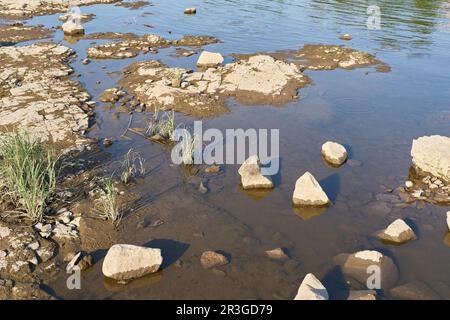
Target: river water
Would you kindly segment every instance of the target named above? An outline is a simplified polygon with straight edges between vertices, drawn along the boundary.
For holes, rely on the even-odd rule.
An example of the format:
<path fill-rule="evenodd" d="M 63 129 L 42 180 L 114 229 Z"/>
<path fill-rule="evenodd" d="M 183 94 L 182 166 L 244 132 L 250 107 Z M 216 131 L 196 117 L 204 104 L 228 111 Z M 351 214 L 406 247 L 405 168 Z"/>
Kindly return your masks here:
<path fill-rule="evenodd" d="M 101 260 L 107 248 L 96 253 L 98 258 L 94 267 L 83 273 L 82 290 L 66 290 L 64 274 L 49 287 L 61 298 L 109 298 L 156 299 L 160 298 L 239 299 L 292 299 L 306 273 L 313 272 L 329 289 L 331 297 L 337 297 L 342 286 L 332 259 L 336 254 L 374 248 L 392 257 L 400 270 L 399 284 L 415 281 L 423 282 L 443 298 L 450 299 L 450 242 L 445 220 L 446 207 L 418 203 L 399 208 L 385 198 L 385 190 L 403 185 L 411 165 L 410 151 L 412 140 L 420 136 L 435 134 L 450 136 L 450 3 L 446 1 L 373 1 L 351 0 L 242 1 L 206 0 L 181 1 L 155 0 L 152 4 L 135 10 L 113 5 L 96 5 L 81 8 L 82 13 L 95 13 L 95 19 L 84 24 L 87 33 L 107 31 L 159 34 L 167 38 L 178 38 L 185 34 L 216 36 L 222 43 L 208 46 L 207 50 L 220 52 L 229 60 L 232 53 L 272 52 L 278 50 L 299 49 L 305 44 L 339 44 L 371 53 L 391 67 L 391 73 L 378 73 L 372 68 L 352 70 L 306 71 L 313 84 L 301 90 L 299 99 L 284 106 L 246 106 L 229 99 L 229 113 L 204 120 L 204 128 L 253 128 L 280 129 L 281 170 L 274 178 L 275 189 L 267 193 L 246 193 L 239 188 L 238 165 L 223 166 L 221 174 L 207 178 L 208 194 L 197 192 L 198 180 L 188 176 L 181 168 L 171 165 L 170 150 L 131 134 L 129 139 L 119 139 L 128 122 L 128 115 L 122 113 L 117 121 L 112 118 L 113 111 L 99 105 L 96 110 L 96 124 L 88 134 L 94 138 L 113 138 L 116 142 L 104 152 L 111 153 L 113 161 L 121 158 L 129 148 L 139 151 L 146 160 L 147 172 L 145 179 L 130 187 L 130 192 L 138 195 L 133 214 L 127 216 L 118 232 L 121 242 L 161 247 L 165 261 L 162 271 L 124 286 L 105 280 L 101 272 Z M 88 66 L 81 63 L 92 40 L 67 43 L 59 29 L 53 39 L 76 50 L 77 58 L 72 64 L 82 83 L 95 100 L 104 89 L 115 86 L 122 69 L 134 61 L 150 59 L 148 54 L 125 60 L 94 60 Z M 312 171 L 334 203 L 325 212 L 313 214 L 292 210 L 291 198 L 296 179 L 306 171 Z M 419 239 L 400 246 L 382 244 L 374 235 L 398 217 L 406 219 L 417 233 Z M 336 169 L 326 166 L 321 159 L 321 144 L 328 140 L 340 141 L 350 152 L 350 158 L 361 164 Z M 198 260 L 204 250 L 220 250 L 230 257 L 230 263 L 217 271 L 203 270 Z M 151 57 L 173 67 L 194 68 L 198 56 L 183 58 L 173 57 L 174 48 L 168 48 Z M 368 5 L 377 5 L 381 10 L 381 30 L 367 29 Z M 286 261 L 273 261 L 264 256 L 264 251 L 282 246 L 291 258 Z M 34 17 L 29 23 L 50 27 L 60 25 L 57 15 Z M 161 219 L 166 223 L 157 228 L 137 228 L 137 223 L 147 216 L 150 220 Z M 191 125 L 195 118 L 177 114 L 176 121 Z M 197 6 L 196 16 L 184 16 L 183 8 Z M 345 33 L 351 34 L 354 40 L 343 42 L 337 37 Z M 134 118 L 137 124 L 149 115 L 143 114 Z M 381 295 L 390 299 L 388 291 Z M 181 267 L 174 262 L 182 259 Z"/>

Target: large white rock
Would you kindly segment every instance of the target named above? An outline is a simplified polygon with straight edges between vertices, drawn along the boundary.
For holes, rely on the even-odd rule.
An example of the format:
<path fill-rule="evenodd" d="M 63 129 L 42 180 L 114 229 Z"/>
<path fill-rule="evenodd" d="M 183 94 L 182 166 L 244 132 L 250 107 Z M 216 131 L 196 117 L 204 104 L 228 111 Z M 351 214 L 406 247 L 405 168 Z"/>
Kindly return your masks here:
<path fill-rule="evenodd" d="M 260 165 L 259 158 L 256 154 L 248 158 L 241 166 L 238 171 L 241 177 L 241 182 L 244 190 L 253 189 L 268 189 L 273 188 L 273 184 L 271 180 L 261 174 L 261 170 Z"/>
<path fill-rule="evenodd" d="M 216 53 L 207 51 L 203 51 L 200 56 L 197 62 L 197 66 L 200 67 L 216 67 L 222 64 L 224 60 L 223 56 L 219 53 Z"/>
<path fill-rule="evenodd" d="M 162 263 L 163 259 L 161 255 L 161 250 L 157 249 L 125 244 L 116 244 L 110 248 L 103 262 L 102 271 L 105 276 L 117 280 L 129 280 L 143 276 L 157 271 Z"/>
<path fill-rule="evenodd" d="M 70 19 L 62 25 L 62 29 L 65 35 L 75 35 L 84 34 L 84 28 L 80 21 L 72 19 Z"/>
<path fill-rule="evenodd" d="M 296 182 L 295 189 L 293 195 L 293 204 L 301 206 L 323 206 L 327 205 L 331 202 L 328 197 L 312 174 L 306 171 Z"/>
<path fill-rule="evenodd" d="M 416 238 L 414 231 L 407 225 L 405 221 L 401 219 L 398 219 L 393 222 L 383 231 L 378 235 L 380 239 L 397 243 L 403 243 Z"/>
<path fill-rule="evenodd" d="M 411 153 L 413 164 L 421 170 L 428 173 L 450 182 L 450 137 L 446 137 L 437 135 L 432 136 L 426 136 L 415 139 L 413 141 Z"/>
<path fill-rule="evenodd" d="M 319 280 L 311 273 L 308 273 L 305 277 L 300 286 L 297 294 L 294 300 L 328 300 L 329 298 L 327 290 Z"/>
<path fill-rule="evenodd" d="M 449 211 L 446 213 L 447 217 L 447 225 L 450 231 L 450 211 Z"/>
<path fill-rule="evenodd" d="M 347 159 L 348 155 L 346 150 L 344 146 L 338 143 L 329 141 L 322 145 L 322 154 L 326 161 L 332 164 L 332 165 L 339 166 L 343 164 Z"/>

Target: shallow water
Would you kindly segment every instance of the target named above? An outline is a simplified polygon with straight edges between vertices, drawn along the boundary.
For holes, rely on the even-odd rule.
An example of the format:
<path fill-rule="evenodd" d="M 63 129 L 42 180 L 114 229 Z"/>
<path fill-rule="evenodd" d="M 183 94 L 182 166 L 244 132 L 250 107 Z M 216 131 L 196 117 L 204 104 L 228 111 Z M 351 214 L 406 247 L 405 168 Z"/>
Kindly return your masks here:
<path fill-rule="evenodd" d="M 415 279 L 424 282 L 446 299 L 450 299 L 450 250 L 445 221 L 447 207 L 415 204 L 402 208 L 389 208 L 375 197 L 386 189 L 404 185 L 411 164 L 410 151 L 412 139 L 433 134 L 450 135 L 450 74 L 447 66 L 450 58 L 450 3 L 442 1 L 377 1 L 382 13 L 381 30 L 369 30 L 366 26 L 368 1 L 299 0 L 295 1 L 180 1 L 156 0 L 151 5 L 135 10 L 109 5 L 98 5 L 81 8 L 82 13 L 96 13 L 95 20 L 85 23 L 86 33 L 103 31 L 132 32 L 137 34 L 154 33 L 170 38 L 178 38 L 185 34 L 216 36 L 223 42 L 205 48 L 225 54 L 264 52 L 298 48 L 311 43 L 340 44 L 374 54 L 393 68 L 390 73 L 378 73 L 371 68 L 348 71 L 306 71 L 313 83 L 300 91 L 300 99 L 281 107 L 263 106 L 243 106 L 230 99 L 229 113 L 204 120 L 204 128 L 280 128 L 281 171 L 275 178 L 274 191 L 257 195 L 244 192 L 239 187 L 238 166 L 226 166 L 220 175 L 207 177 L 208 194 L 202 195 L 197 190 L 199 179 L 187 177 L 181 168 L 171 165 L 169 150 L 129 133 L 130 140 L 119 139 L 128 122 L 128 114 L 121 114 L 119 120 L 112 120 L 112 111 L 99 105 L 96 110 L 96 123 L 88 134 L 95 138 L 114 138 L 115 142 L 107 151 L 117 160 L 130 148 L 137 150 L 146 158 L 148 174 L 129 189 L 138 195 L 134 213 L 127 216 L 119 232 L 119 238 L 123 243 L 148 244 L 163 249 L 164 262 L 163 271 L 122 286 L 106 281 L 101 273 L 101 260 L 83 274 L 82 290 L 69 291 L 65 287 L 66 274 L 50 285 L 56 295 L 65 298 L 207 298 L 292 299 L 305 273 L 311 272 L 323 280 L 333 297 L 337 295 L 339 283 L 334 271 L 333 257 L 340 253 L 368 249 L 377 249 L 393 257 L 400 271 L 399 285 Z M 170 66 L 194 68 L 197 57 L 173 58 L 174 48 L 163 49 L 155 56 L 141 55 L 133 59 L 92 61 L 88 66 L 81 63 L 92 40 L 67 43 L 58 29 L 54 39 L 77 50 L 77 58 L 72 64 L 82 83 L 95 100 L 104 89 L 115 86 L 122 68 L 137 60 L 158 59 Z M 334 203 L 326 211 L 316 215 L 296 211 L 291 208 L 291 196 L 296 179 L 306 171 L 312 171 Z M 419 239 L 401 246 L 391 246 L 380 243 L 373 235 L 398 217 L 406 218 L 415 230 Z M 351 158 L 362 162 L 361 166 L 349 166 L 333 169 L 323 163 L 320 152 L 321 143 L 334 139 L 348 146 Z M 229 265 L 220 268 L 224 273 L 203 270 L 198 259 L 204 250 L 221 250 L 231 257 Z M 271 261 L 264 256 L 264 250 L 285 247 L 291 259 L 286 262 Z M 158 228 L 137 229 L 136 224 L 145 217 L 162 219 L 166 222 Z M 30 24 L 43 24 L 48 27 L 60 25 L 57 15 L 32 18 Z M 183 8 L 197 6 L 197 16 L 184 16 Z M 177 114 L 177 121 L 191 125 L 195 118 Z M 134 126 L 144 126 L 143 120 L 148 114 L 134 116 Z M 353 40 L 345 42 L 337 38 L 344 33 L 352 34 Z M 173 264 L 178 258 L 184 262 L 180 268 Z M 100 251 L 95 254 L 100 260 L 106 252 Z"/>

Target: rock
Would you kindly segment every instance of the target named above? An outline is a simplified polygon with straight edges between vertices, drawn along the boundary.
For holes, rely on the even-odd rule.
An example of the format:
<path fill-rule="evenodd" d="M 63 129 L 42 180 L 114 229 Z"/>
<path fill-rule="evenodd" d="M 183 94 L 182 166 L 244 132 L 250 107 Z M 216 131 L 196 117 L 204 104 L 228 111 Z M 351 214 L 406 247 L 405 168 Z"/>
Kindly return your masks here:
<path fill-rule="evenodd" d="M 157 249 L 125 244 L 116 244 L 110 248 L 103 262 L 102 271 L 105 276 L 116 280 L 123 281 L 129 280 L 143 276 L 147 274 L 153 273 L 158 271 L 163 259 L 161 255 L 161 250 Z"/>
<path fill-rule="evenodd" d="M 414 184 L 413 182 L 408 180 L 408 181 L 405 182 L 405 187 L 407 188 L 411 188 L 415 185 Z"/>
<path fill-rule="evenodd" d="M 109 139 L 105 138 L 103 141 L 103 143 L 104 147 L 108 148 L 108 147 L 112 146 L 113 142 Z"/>
<path fill-rule="evenodd" d="M 269 258 L 277 260 L 287 259 L 288 257 L 285 253 L 282 248 L 276 248 L 274 249 L 265 251 L 266 254 Z"/>
<path fill-rule="evenodd" d="M 82 64 L 86 65 L 90 63 L 90 59 L 88 58 L 86 58 L 82 60 Z"/>
<path fill-rule="evenodd" d="M 352 40 L 352 36 L 349 34 L 344 34 L 343 36 L 342 34 L 339 38 L 342 40 L 343 40 L 347 41 Z"/>
<path fill-rule="evenodd" d="M 344 254 L 337 257 L 343 260 L 341 265 L 342 273 L 346 276 L 351 278 L 357 281 L 365 287 L 368 285 L 368 280 L 374 280 L 374 271 L 379 270 L 380 282 L 380 289 L 384 289 L 391 288 L 398 281 L 398 270 L 392 259 L 375 250 L 363 250 L 350 255 Z"/>
<path fill-rule="evenodd" d="M 346 150 L 344 146 L 335 142 L 328 141 L 322 145 L 322 154 L 326 161 L 332 164 L 333 165 L 339 166 L 343 164 L 347 159 L 348 155 Z"/>
<path fill-rule="evenodd" d="M 207 51 L 203 51 L 200 55 L 200 56 L 197 62 L 197 66 L 200 67 L 206 68 L 207 67 L 216 67 L 220 65 L 224 62 L 224 60 L 223 56 L 219 53 L 215 53 Z"/>
<path fill-rule="evenodd" d="M 102 102 L 109 102 L 114 103 L 118 101 L 121 97 L 125 95 L 125 92 L 122 91 L 116 88 L 109 88 L 111 89 L 107 89 L 100 94 L 99 100 Z"/>
<path fill-rule="evenodd" d="M 69 273 L 71 273 L 73 269 L 77 264 L 79 259 L 80 259 L 82 253 L 80 252 L 76 254 L 72 257 L 72 258 L 68 264 L 66 268 L 66 272 Z"/>
<path fill-rule="evenodd" d="M 268 189 L 273 188 L 273 184 L 271 180 L 261 174 L 261 170 L 260 165 L 259 158 L 256 154 L 248 158 L 241 166 L 238 171 L 241 177 L 242 186 L 244 190 L 253 189 Z"/>
<path fill-rule="evenodd" d="M 0 240 L 9 236 L 11 232 L 11 229 L 5 226 L 2 226 L 0 223 Z"/>
<path fill-rule="evenodd" d="M 329 205 L 330 201 L 328 197 L 312 174 L 306 171 L 296 182 L 295 189 L 293 195 L 293 204 L 301 206 L 324 206 Z"/>
<path fill-rule="evenodd" d="M 51 236 L 52 231 L 52 227 L 51 224 L 45 224 L 45 225 L 39 222 L 35 226 L 35 228 L 40 234 L 43 238 L 47 238 Z"/>
<path fill-rule="evenodd" d="M 392 288 L 389 292 L 393 299 L 407 300 L 440 300 L 441 298 L 439 295 L 425 284 L 419 281 L 413 281 L 408 283 Z"/>
<path fill-rule="evenodd" d="M 187 8 L 184 10 L 184 14 L 196 14 L 196 8 L 194 7 L 190 7 L 192 8 Z"/>
<path fill-rule="evenodd" d="M 376 291 L 374 290 L 351 290 L 348 297 L 347 296 L 347 300 L 376 300 Z"/>
<path fill-rule="evenodd" d="M 208 269 L 225 265 L 229 263 L 228 259 L 223 255 L 219 253 L 212 251 L 206 251 L 202 253 L 200 260 L 201 264 L 204 269 Z"/>
<path fill-rule="evenodd" d="M 403 243 L 417 238 L 413 230 L 406 224 L 404 220 L 398 219 L 393 222 L 383 231 L 378 234 L 378 237 L 382 240 L 398 243 Z"/>
<path fill-rule="evenodd" d="M 442 179 L 446 181 L 450 181 L 450 137 L 436 135 L 431 136 L 426 136 L 415 139 L 414 138 L 411 151 L 412 161 L 415 167 L 434 176 Z"/>
<path fill-rule="evenodd" d="M 84 34 L 84 28 L 80 21 L 78 21 L 75 19 L 70 19 L 62 25 L 62 29 L 65 35 L 79 35 Z"/>
<path fill-rule="evenodd" d="M 203 194 L 206 194 L 208 191 L 207 187 L 202 183 L 204 182 L 200 182 L 198 189 L 199 192 Z"/>
<path fill-rule="evenodd" d="M 319 280 L 311 273 L 308 273 L 305 277 L 300 286 L 297 294 L 294 300 L 328 300 L 329 296 L 327 290 Z"/>
<path fill-rule="evenodd" d="M 449 210 L 446 214 L 447 218 L 446 221 L 447 219 L 447 226 L 450 231 L 450 212 Z"/>

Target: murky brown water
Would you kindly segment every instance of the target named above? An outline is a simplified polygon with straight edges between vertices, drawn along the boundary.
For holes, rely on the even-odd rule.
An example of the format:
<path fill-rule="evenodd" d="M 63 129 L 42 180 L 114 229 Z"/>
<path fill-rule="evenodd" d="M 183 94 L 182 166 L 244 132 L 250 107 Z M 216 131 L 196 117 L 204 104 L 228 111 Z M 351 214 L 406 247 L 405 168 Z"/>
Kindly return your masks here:
<path fill-rule="evenodd" d="M 118 236 L 123 243 L 146 244 L 162 248 L 164 259 L 163 271 L 122 286 L 105 280 L 101 272 L 101 259 L 107 250 L 95 252 L 96 265 L 83 273 L 82 290 L 69 291 L 65 287 L 65 274 L 50 287 L 62 298 L 116 298 L 151 299 L 161 298 L 252 299 L 292 299 L 305 273 L 312 272 L 324 281 L 332 297 L 337 295 L 339 287 L 332 259 L 336 254 L 366 249 L 377 249 L 393 257 L 400 270 L 399 285 L 415 279 L 424 282 L 445 298 L 450 299 L 450 242 L 444 219 L 448 207 L 414 204 L 401 209 L 376 197 L 388 188 L 396 188 L 406 181 L 411 163 L 410 152 L 412 138 L 432 134 L 450 135 L 450 77 L 447 66 L 450 56 L 450 4 L 445 1 L 378 1 L 382 14 L 382 30 L 368 30 L 365 24 L 368 1 L 305 0 L 301 1 L 158 1 L 149 6 L 134 10 L 108 5 L 82 7 L 82 13 L 95 13 L 97 18 L 85 24 L 86 32 L 109 31 L 133 32 L 138 34 L 153 33 L 175 38 L 187 34 L 216 36 L 223 42 L 207 48 L 225 54 L 296 49 L 307 43 L 341 44 L 374 54 L 392 67 L 391 73 L 377 73 L 371 69 L 324 71 L 306 71 L 314 84 L 300 91 L 300 99 L 283 107 L 245 106 L 229 100 L 230 113 L 204 121 L 204 128 L 280 128 L 281 171 L 275 178 L 275 190 L 259 195 L 246 193 L 239 188 L 238 166 L 225 166 L 220 174 L 207 177 L 208 194 L 197 192 L 199 178 L 188 177 L 181 168 L 171 165 L 169 150 L 129 133 L 130 140 L 119 139 L 128 122 L 128 114 L 120 114 L 119 120 L 112 120 L 113 109 L 96 108 L 97 123 L 88 134 L 93 137 L 117 139 L 114 145 L 106 150 L 119 160 L 131 146 L 146 158 L 148 173 L 144 179 L 129 189 L 139 197 L 134 212 L 126 217 Z M 74 48 L 79 56 L 73 64 L 83 84 L 96 99 L 101 91 L 114 85 L 120 77 L 120 70 L 132 62 L 150 58 L 142 55 L 134 59 L 94 61 L 88 65 L 81 65 L 91 41 L 81 41 L 75 44 L 65 43 L 59 30 L 54 39 Z M 295 180 L 306 171 L 310 171 L 317 177 L 334 204 L 325 211 L 317 215 L 292 210 L 291 199 Z M 372 235 L 398 217 L 406 218 L 414 227 L 419 239 L 401 246 L 389 246 L 381 243 Z M 350 151 L 350 158 L 362 162 L 360 166 L 345 165 L 337 170 L 326 166 L 321 159 L 320 147 L 327 139 L 343 142 Z M 207 249 L 224 251 L 232 263 L 220 268 L 223 272 L 204 271 L 199 262 L 200 254 Z M 171 56 L 175 48 L 167 48 L 154 57 L 171 66 L 194 67 L 197 57 L 177 58 Z M 291 259 L 281 262 L 269 260 L 263 252 L 276 247 L 285 247 Z M 145 217 L 165 220 L 164 224 L 156 228 L 137 229 L 137 224 Z M 33 18 L 32 23 L 42 23 L 47 26 L 60 25 L 56 15 Z M 200 10 L 196 16 L 183 17 L 183 8 L 194 5 Z M 354 40 L 344 43 L 337 38 L 342 33 L 352 33 Z M 144 126 L 143 120 L 148 114 L 134 115 L 135 126 Z M 191 125 L 195 118 L 177 115 L 177 121 Z M 181 267 L 174 264 L 177 259 L 184 261 Z M 142 24 L 151 24 L 155 28 L 150 29 Z"/>

